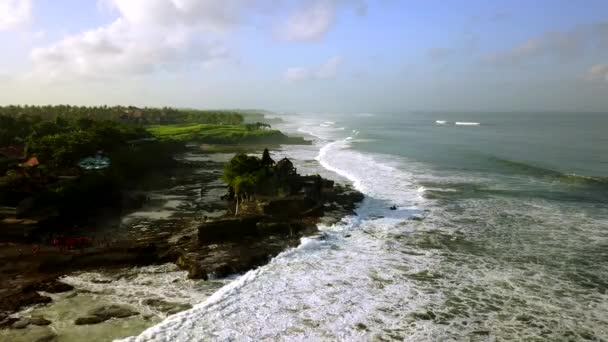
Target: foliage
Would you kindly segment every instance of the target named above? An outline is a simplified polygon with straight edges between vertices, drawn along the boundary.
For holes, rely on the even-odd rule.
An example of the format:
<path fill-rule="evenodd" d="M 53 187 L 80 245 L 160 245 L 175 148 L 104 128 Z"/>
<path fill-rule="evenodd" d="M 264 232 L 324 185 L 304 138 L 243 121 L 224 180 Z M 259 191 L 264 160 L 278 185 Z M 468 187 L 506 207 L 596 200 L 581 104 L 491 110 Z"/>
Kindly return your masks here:
<path fill-rule="evenodd" d="M 267 148 L 265 148 L 263 152 L 262 158 L 261 162 L 262 166 L 269 167 L 274 165 L 275 163 L 275 162 L 271 157 L 269 152 Z"/>
<path fill-rule="evenodd" d="M 36 117 L 0 115 L 0 146 L 19 145 L 23 143 L 26 138 L 32 133 L 32 127 L 40 121 L 40 119 Z"/>
<path fill-rule="evenodd" d="M 128 141 L 142 137 L 147 136 L 147 132 L 139 128 L 131 127 L 110 121 L 89 122 L 77 121 L 69 123 L 58 120 L 54 122 L 44 122 L 37 125 L 28 140 L 29 151 L 39 157 L 40 162 L 58 168 L 73 167 L 80 159 L 92 155 L 101 150 L 110 153 L 124 147 Z M 87 129 L 82 129 L 83 125 Z"/>
<path fill-rule="evenodd" d="M 244 126 L 226 125 L 188 124 L 190 125 L 175 125 L 153 126 L 147 127 L 148 132 L 160 139 L 166 140 L 189 141 L 195 141 L 212 144 L 232 144 L 255 143 L 288 143 L 295 142 L 295 139 L 290 138 L 277 130 L 267 130 L 263 129 L 249 130 Z"/>
<path fill-rule="evenodd" d="M 244 154 L 238 154 L 225 165 L 223 179 L 227 184 L 233 193 L 237 196 L 253 194 L 261 183 L 271 175 L 271 170 L 263 165 L 261 159 L 257 157 Z"/>
<path fill-rule="evenodd" d="M 68 121 L 77 121 L 83 119 L 97 121 L 110 120 L 130 124 L 140 125 L 161 124 L 198 123 L 213 124 L 230 124 L 235 125 L 242 124 L 244 120 L 242 114 L 237 111 L 207 110 L 179 109 L 166 107 L 162 108 L 143 108 L 119 106 L 110 107 L 106 106 L 89 107 L 64 105 L 56 106 L 0 106 L 0 117 L 25 118 L 34 118 L 39 121 L 50 121 L 54 122 L 58 119 L 64 119 Z M 0 119 L 0 127 L 10 127 L 5 125 Z"/>
<path fill-rule="evenodd" d="M 252 123 L 246 124 L 244 125 L 247 130 L 250 131 L 265 129 L 270 129 L 271 127 L 271 125 L 269 124 L 258 122 L 254 123 Z"/>

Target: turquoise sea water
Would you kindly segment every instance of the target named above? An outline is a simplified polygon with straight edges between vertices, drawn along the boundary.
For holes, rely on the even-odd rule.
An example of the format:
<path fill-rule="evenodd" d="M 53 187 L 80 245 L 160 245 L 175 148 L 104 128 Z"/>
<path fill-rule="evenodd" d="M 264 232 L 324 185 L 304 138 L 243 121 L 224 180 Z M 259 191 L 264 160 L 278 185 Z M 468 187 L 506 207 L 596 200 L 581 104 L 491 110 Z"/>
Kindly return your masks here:
<path fill-rule="evenodd" d="M 425 279 L 433 284 L 430 288 L 442 292 L 445 300 L 429 304 L 445 331 L 458 335 L 453 328 L 468 330 L 473 317 L 479 335 L 494 335 L 498 338 L 607 339 L 608 329 L 608 191 L 608 113 L 414 113 L 410 114 L 363 116 L 347 119 L 358 133 L 351 149 L 369 153 L 402 158 L 399 169 L 410 172 L 417 183 L 424 187 L 424 197 L 432 202 L 429 218 L 436 230 L 415 233 L 404 241 L 445 256 L 445 260 L 433 271 L 437 278 Z M 455 122 L 472 122 L 480 125 L 456 125 Z"/>

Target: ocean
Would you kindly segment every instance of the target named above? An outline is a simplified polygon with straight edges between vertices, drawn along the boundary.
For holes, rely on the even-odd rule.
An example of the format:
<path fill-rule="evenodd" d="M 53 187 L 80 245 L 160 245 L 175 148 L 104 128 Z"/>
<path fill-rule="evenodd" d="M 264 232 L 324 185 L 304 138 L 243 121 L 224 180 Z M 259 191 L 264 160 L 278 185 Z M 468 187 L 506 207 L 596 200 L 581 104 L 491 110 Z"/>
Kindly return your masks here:
<path fill-rule="evenodd" d="M 402 341 L 484 341 L 529 340 L 547 341 L 608 340 L 608 133 L 608 114 L 586 113 L 365 113 L 350 115 L 303 113 L 281 115 L 285 121 L 276 128 L 315 140 L 312 146 L 285 146 L 273 156 L 292 158 L 301 173 L 319 174 L 356 187 L 367 196 L 354 215 L 333 226 L 320 226 L 320 235 L 302 239 L 301 245 L 276 256 L 269 264 L 236 278 L 192 309 L 170 317 L 128 341 L 191 341 L 195 340 L 246 341 Z"/>

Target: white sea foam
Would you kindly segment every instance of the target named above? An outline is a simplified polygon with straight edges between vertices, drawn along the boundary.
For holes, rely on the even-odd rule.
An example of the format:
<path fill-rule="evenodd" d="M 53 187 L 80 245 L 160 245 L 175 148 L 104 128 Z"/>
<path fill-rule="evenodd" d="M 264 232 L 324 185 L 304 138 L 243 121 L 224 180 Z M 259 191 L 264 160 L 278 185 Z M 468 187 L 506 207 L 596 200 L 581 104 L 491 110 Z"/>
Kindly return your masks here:
<path fill-rule="evenodd" d="M 447 121 L 441 120 L 436 120 L 435 122 L 438 124 L 442 125 L 447 124 Z"/>
<path fill-rule="evenodd" d="M 481 124 L 477 122 L 476 122 L 455 122 L 455 125 L 470 126 L 477 126 Z"/>

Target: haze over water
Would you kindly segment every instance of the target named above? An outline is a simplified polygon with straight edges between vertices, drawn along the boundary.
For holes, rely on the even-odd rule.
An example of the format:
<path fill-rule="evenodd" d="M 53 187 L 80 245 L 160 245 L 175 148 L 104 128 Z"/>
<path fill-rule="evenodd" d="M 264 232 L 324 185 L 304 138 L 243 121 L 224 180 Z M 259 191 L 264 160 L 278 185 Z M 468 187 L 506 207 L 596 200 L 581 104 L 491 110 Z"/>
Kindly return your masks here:
<path fill-rule="evenodd" d="M 608 127 L 608 116 L 601 114 L 524 113 L 513 114 L 429 113 L 399 114 L 320 115 L 292 115 L 280 129 L 311 133 L 316 144 L 308 147 L 287 147 L 280 153 L 295 157 L 300 172 L 317 173 L 353 184 L 367 195 L 357 214 L 332 227 L 321 227 L 323 235 L 302 240 L 302 246 L 279 255 L 268 265 L 244 275 L 189 312 L 181 313 L 142 334 L 137 340 L 169 340 L 186 341 L 193 338 L 225 340 L 516 340 L 520 339 L 557 340 L 603 340 L 608 338 L 608 175 L 607 144 L 601 128 Z M 457 125 L 453 122 L 474 122 L 480 125 Z"/>

